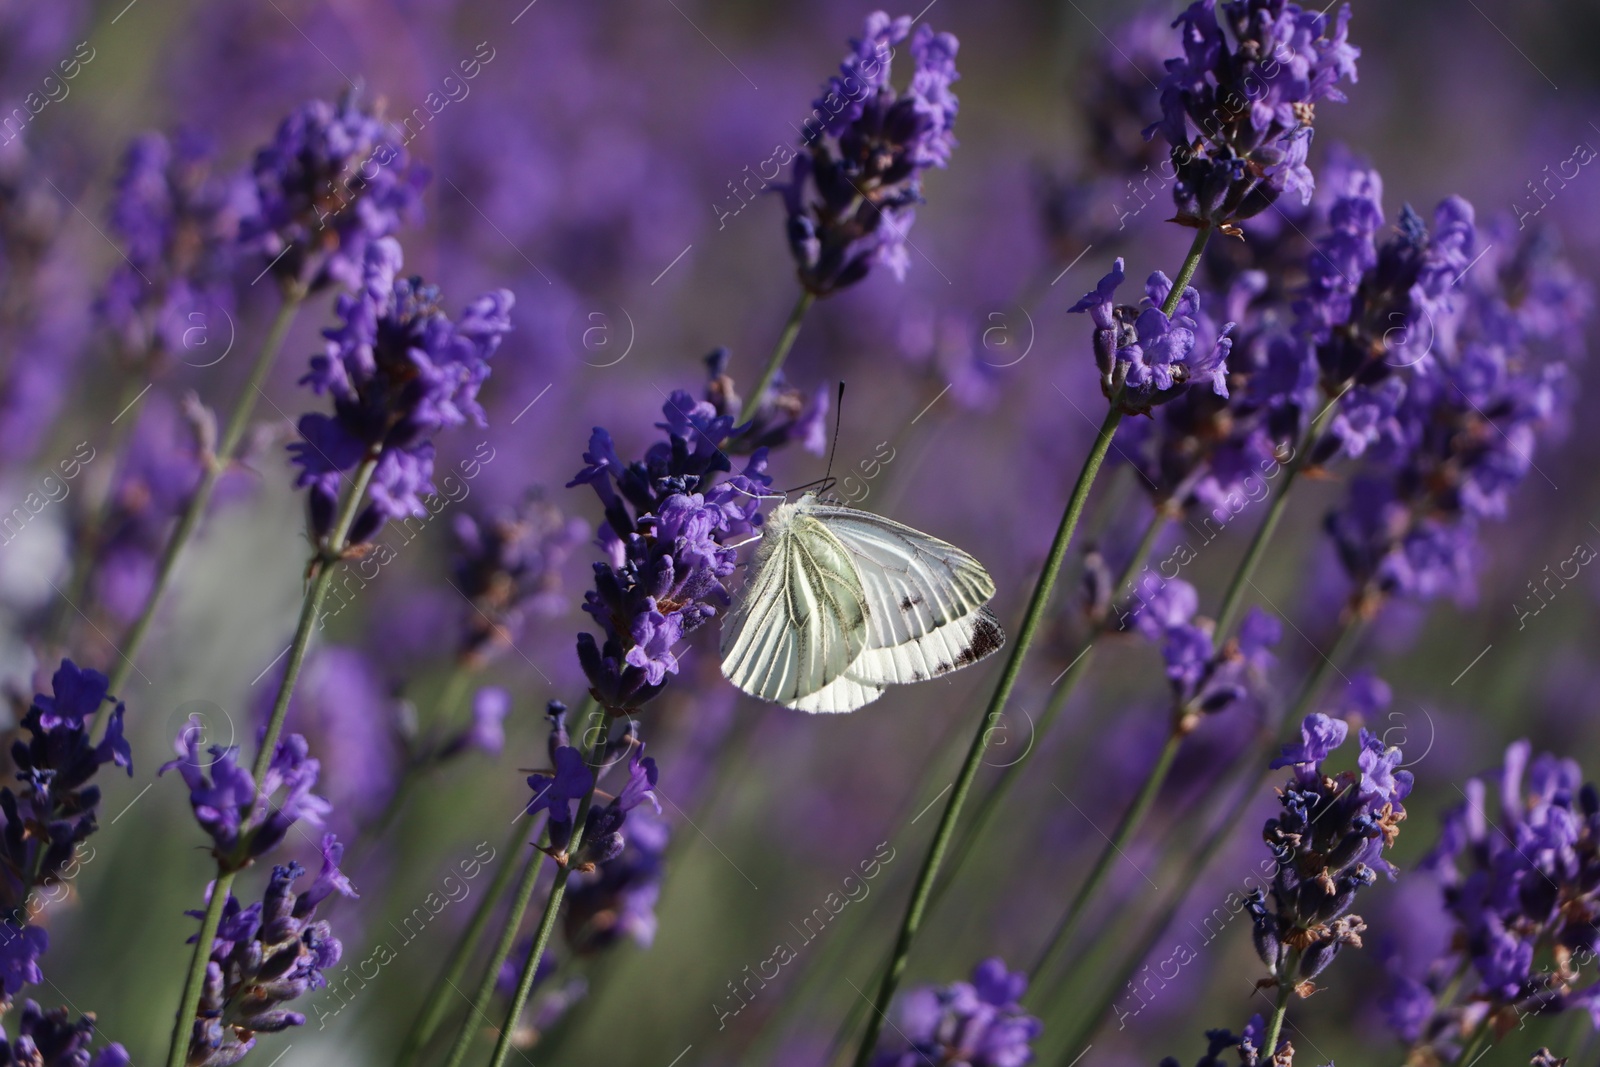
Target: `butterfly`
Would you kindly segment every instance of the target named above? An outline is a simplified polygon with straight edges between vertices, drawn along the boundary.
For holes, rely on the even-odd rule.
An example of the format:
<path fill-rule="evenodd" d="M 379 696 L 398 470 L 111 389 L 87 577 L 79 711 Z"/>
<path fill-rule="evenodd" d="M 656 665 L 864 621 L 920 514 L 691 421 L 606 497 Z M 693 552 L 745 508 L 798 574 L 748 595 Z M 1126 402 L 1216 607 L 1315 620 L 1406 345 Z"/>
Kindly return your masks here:
<path fill-rule="evenodd" d="M 996 591 L 992 578 L 975 558 L 952 545 L 894 521 L 857 509 L 826 504 L 809 492 L 796 503 L 781 505 L 769 516 L 753 566 L 755 576 L 722 625 L 722 673 L 740 689 L 761 699 L 808 712 L 850 712 L 877 699 L 888 685 L 918 682 L 946 674 L 981 660 L 1004 645 L 1005 634 L 986 605 Z"/>

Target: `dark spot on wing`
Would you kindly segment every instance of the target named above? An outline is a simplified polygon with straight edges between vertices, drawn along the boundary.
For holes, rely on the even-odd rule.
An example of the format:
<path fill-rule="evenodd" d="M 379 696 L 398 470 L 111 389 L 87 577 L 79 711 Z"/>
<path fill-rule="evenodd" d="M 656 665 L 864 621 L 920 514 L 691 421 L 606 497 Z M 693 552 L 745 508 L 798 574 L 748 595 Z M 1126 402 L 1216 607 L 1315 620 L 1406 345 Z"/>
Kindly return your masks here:
<path fill-rule="evenodd" d="M 981 609 L 975 625 L 970 644 L 958 657 L 951 669 L 969 665 L 982 659 L 1003 647 L 1005 643 L 1005 635 L 994 616 L 986 609 Z"/>
<path fill-rule="evenodd" d="M 924 597 L 920 593 L 912 595 L 908 595 L 902 599 L 899 606 L 901 611 L 905 613 L 911 612 L 913 608 L 924 603 Z"/>

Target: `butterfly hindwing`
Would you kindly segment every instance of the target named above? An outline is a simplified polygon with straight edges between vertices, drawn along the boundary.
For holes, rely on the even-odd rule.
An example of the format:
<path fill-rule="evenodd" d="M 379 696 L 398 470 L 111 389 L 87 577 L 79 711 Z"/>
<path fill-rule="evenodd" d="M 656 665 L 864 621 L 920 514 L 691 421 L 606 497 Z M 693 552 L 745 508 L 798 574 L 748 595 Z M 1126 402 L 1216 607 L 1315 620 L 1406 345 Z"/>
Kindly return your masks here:
<path fill-rule="evenodd" d="M 908 684 L 942 676 L 978 661 L 1004 646 L 1005 635 L 996 618 L 985 606 L 919 637 L 889 647 L 864 650 L 850 666 L 846 677 L 865 685 Z"/>
<path fill-rule="evenodd" d="M 755 559 L 755 576 L 723 626 L 722 671 L 736 686 L 761 699 L 790 706 L 841 679 L 868 642 L 867 601 L 860 577 L 849 553 L 825 524 L 799 511 L 774 522 Z"/>

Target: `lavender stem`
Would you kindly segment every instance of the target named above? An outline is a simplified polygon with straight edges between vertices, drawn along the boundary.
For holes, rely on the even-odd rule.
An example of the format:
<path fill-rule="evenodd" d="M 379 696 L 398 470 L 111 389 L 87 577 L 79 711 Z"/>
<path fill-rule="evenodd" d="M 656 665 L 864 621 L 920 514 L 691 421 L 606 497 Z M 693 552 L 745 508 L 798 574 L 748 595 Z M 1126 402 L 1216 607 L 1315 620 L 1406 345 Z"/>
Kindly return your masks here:
<path fill-rule="evenodd" d="M 216 455 L 204 465 L 201 479 L 166 543 L 144 606 L 120 643 L 120 656 L 110 675 L 111 692 L 122 692 L 140 649 L 168 588 L 179 558 L 204 516 L 217 484 L 244 436 L 258 396 L 273 366 L 306 295 L 303 286 L 285 288 L 282 302 L 270 326 L 249 377 L 218 443 Z M 98 736 L 103 727 L 98 720 L 93 726 L 93 736 Z"/>
<path fill-rule="evenodd" d="M 280 687 L 251 773 L 258 790 L 274 752 L 297 677 L 332 576 L 332 565 L 344 548 L 347 535 L 359 511 L 378 461 L 370 456 L 359 467 L 326 545 L 316 557 L 321 566 L 304 596 L 301 614 Z M 190 1033 L 201 996 L 216 930 L 236 871 L 225 869 L 219 861 L 218 876 L 213 885 L 180 1002 L 167 1062 L 169 1067 L 182 1067 L 187 1057 Z M 242 422 L 236 410 L 235 421 Z M 151 604 L 158 597 L 152 593 Z"/>
<path fill-rule="evenodd" d="M 901 979 L 945 853 L 985 751 L 991 726 L 1003 713 L 1025 657 L 1044 618 L 1054 586 L 1089 493 L 1123 415 L 1119 405 L 1113 400 L 1077 479 L 1015 641 L 985 713 L 981 719 L 922 866 L 874 1002 L 874 1007 L 854 1061 L 856 1067 L 865 1067 L 875 1047 L 886 1014 Z"/>
<path fill-rule="evenodd" d="M 738 425 L 744 425 L 754 417 L 762 398 L 771 386 L 788 355 L 799 333 L 803 319 L 816 297 L 808 290 L 802 290 L 794 305 L 757 384 L 745 397 L 738 419 Z"/>

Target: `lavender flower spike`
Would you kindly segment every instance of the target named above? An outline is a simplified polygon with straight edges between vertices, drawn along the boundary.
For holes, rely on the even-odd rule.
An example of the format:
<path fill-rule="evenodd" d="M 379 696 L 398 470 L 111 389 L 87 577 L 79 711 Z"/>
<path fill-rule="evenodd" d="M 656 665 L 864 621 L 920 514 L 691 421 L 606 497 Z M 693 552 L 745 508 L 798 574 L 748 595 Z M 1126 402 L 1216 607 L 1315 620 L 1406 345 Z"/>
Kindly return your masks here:
<path fill-rule="evenodd" d="M 86 1014 L 74 1022 L 65 1007 L 44 1012 L 32 999 L 24 1001 L 20 1017 L 15 1022 L 15 1037 L 0 1030 L 0 1067 L 129 1067 L 132 1061 L 125 1048 L 119 1043 L 109 1043 L 91 1055 L 88 1049 L 97 1027 L 94 1014 Z"/>
<path fill-rule="evenodd" d="M 876 265 L 883 265 L 902 280 L 909 263 L 905 237 L 914 219 L 914 206 L 922 202 L 921 173 L 928 168 L 946 166 L 955 143 L 952 131 L 959 104 L 950 86 L 960 77 L 955 70 L 956 38 L 921 23 L 913 32 L 909 15 L 891 19 L 884 11 L 869 14 L 862 34 L 803 125 L 804 150 L 795 159 L 790 182 L 781 189 L 788 217 L 788 239 L 802 286 L 817 297 L 857 283 Z M 907 87 L 897 91 L 890 83 L 890 64 L 894 47 L 909 39 L 914 71 Z"/>
<path fill-rule="evenodd" d="M 1218 396 L 1227 397 L 1227 357 L 1231 349 L 1231 321 L 1213 336 L 1205 337 L 1199 320 L 1199 293 L 1187 286 L 1171 317 L 1160 309 L 1173 285 L 1160 270 L 1148 276 L 1145 299 L 1137 306 L 1115 304 L 1115 291 L 1126 276 L 1120 256 L 1096 287 L 1068 309 L 1069 313 L 1088 313 L 1094 326 L 1093 346 L 1103 394 L 1126 414 L 1142 414 L 1181 395 L 1192 384 L 1205 384 Z"/>
<path fill-rule="evenodd" d="M 314 358 L 301 383 L 333 399 L 334 415 L 307 414 L 297 423 L 301 440 L 290 445 L 294 463 L 301 468 L 296 485 L 309 488 L 312 537 L 320 542 L 330 532 L 345 476 L 367 459 L 377 460 L 368 503 L 355 520 L 348 541 L 356 545 L 370 538 L 388 520 L 429 514 L 420 497 L 433 493 L 433 435 L 443 428 L 466 424 L 487 425 L 476 395 L 491 371 L 488 362 L 510 327 L 511 292 L 499 289 L 475 300 L 454 323 L 440 308 L 440 293 L 417 278 L 399 278 L 403 255 L 397 241 L 384 237 L 366 247 L 362 289 L 337 301 L 343 325 L 325 331 L 326 352 Z"/>
<path fill-rule="evenodd" d="M 1023 972 L 1009 972 L 1002 960 L 995 956 L 975 966 L 971 982 L 956 982 L 941 988 L 924 988 L 910 991 L 897 1006 L 893 1038 L 875 1053 L 870 1067 L 914 1067 L 927 1063 L 961 1063 L 971 1067 L 1020 1067 L 1033 1059 L 1031 1045 L 1044 1029 L 1041 1020 L 1025 1013 L 1019 1003 L 1028 985 Z"/>

